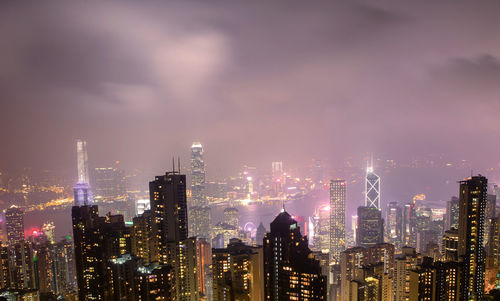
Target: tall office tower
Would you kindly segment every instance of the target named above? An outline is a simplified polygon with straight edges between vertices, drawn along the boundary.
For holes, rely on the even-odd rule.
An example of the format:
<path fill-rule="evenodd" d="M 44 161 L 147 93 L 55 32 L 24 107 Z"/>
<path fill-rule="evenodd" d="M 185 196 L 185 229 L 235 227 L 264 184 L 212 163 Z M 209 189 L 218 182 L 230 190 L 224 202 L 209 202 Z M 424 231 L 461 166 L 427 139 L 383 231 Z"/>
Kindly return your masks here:
<path fill-rule="evenodd" d="M 264 252 L 264 276 L 265 298 L 270 301 L 289 300 L 326 300 L 327 288 L 326 277 L 321 274 L 321 267 L 318 261 L 311 258 L 307 238 L 302 236 L 296 222 L 286 211 L 283 210 L 274 220 L 271 224 L 271 231 L 265 235 L 263 248 Z"/>
<path fill-rule="evenodd" d="M 458 230 L 453 228 L 452 229 L 445 231 L 445 232 L 442 239 L 442 260 L 445 261 L 458 261 L 458 255 L 457 251 L 458 247 Z"/>
<path fill-rule="evenodd" d="M 381 211 L 374 207 L 366 207 L 360 206 L 357 211 L 358 219 L 358 225 L 356 237 L 357 239 L 357 246 L 366 247 L 370 247 L 380 243 L 384 242 L 383 220 L 381 216 Z"/>
<path fill-rule="evenodd" d="M 201 238 L 196 241 L 197 263 L 198 288 L 201 296 L 207 296 L 208 290 L 207 286 L 208 282 L 206 278 L 211 277 L 210 271 L 210 267 L 212 263 L 211 256 L 211 252 L 210 243 L 205 239 Z"/>
<path fill-rule="evenodd" d="M 34 262 L 33 253 L 32 247 L 30 242 L 23 240 L 24 241 L 17 242 L 12 245 L 10 249 L 11 267 L 11 287 L 18 289 L 32 289 L 36 287 L 35 278 Z"/>
<path fill-rule="evenodd" d="M 24 228 L 24 213 L 22 209 L 14 205 L 9 208 L 5 212 L 7 239 L 10 244 L 21 242 L 25 239 Z"/>
<path fill-rule="evenodd" d="M 416 212 L 414 203 L 410 203 L 405 205 L 403 215 L 403 246 L 407 246 L 415 248 L 416 246 L 417 231 L 416 230 Z"/>
<path fill-rule="evenodd" d="M 136 280 L 137 284 L 136 300 L 144 301 L 153 300 L 164 300 L 168 301 L 173 300 L 178 300 L 176 297 L 176 277 L 172 266 L 168 265 L 160 265 L 156 263 L 153 263 L 148 265 L 138 267 Z"/>
<path fill-rule="evenodd" d="M 126 183 L 125 175 L 124 171 L 116 167 L 102 167 L 100 168 L 95 168 L 93 175 L 93 181 L 94 199 L 102 201 L 110 201 L 125 200 L 127 196 Z"/>
<path fill-rule="evenodd" d="M 381 209 L 380 204 L 380 177 L 374 173 L 373 164 L 373 158 L 370 166 L 367 167 L 365 182 L 365 207 L 372 207 L 376 208 L 380 210 Z"/>
<path fill-rule="evenodd" d="M 133 218 L 132 237 L 131 236 L 132 246 L 132 254 L 141 259 L 143 265 L 148 265 L 153 262 L 157 262 L 159 260 L 158 247 L 158 241 L 157 232 L 154 213 L 150 210 L 145 210 L 142 215 Z"/>
<path fill-rule="evenodd" d="M 321 161 L 319 160 L 315 160 L 315 163 L 313 167 L 313 177 L 314 189 L 317 190 L 322 190 L 323 188 L 323 183 L 324 171 L 322 166 L 321 165 Z"/>
<path fill-rule="evenodd" d="M 85 141 L 81 139 L 77 139 L 77 157 L 78 179 L 77 183 L 85 183 L 89 184 L 89 173 L 88 162 L 87 145 L 86 141 Z"/>
<path fill-rule="evenodd" d="M 257 226 L 256 237 L 256 245 L 261 245 L 263 244 L 263 240 L 265 236 L 266 232 L 266 229 L 262 223 L 261 221 L 258 227 Z"/>
<path fill-rule="evenodd" d="M 346 190 L 345 180 L 336 179 L 338 180 L 331 180 L 330 183 L 330 231 L 330 259 L 334 262 L 338 263 L 340 259 L 340 254 L 345 248 L 345 228 L 346 224 L 345 219 Z"/>
<path fill-rule="evenodd" d="M 410 247 L 402 247 L 402 254 L 395 258 L 394 281 L 393 289 L 394 293 L 394 301 L 405 301 L 409 300 L 410 296 L 410 274 L 411 270 L 416 269 L 421 260 L 420 256 L 417 254 L 415 249 Z"/>
<path fill-rule="evenodd" d="M 479 175 L 460 182 L 459 210 L 459 226 L 458 230 L 459 234 L 458 255 L 463 262 L 463 275 L 461 283 L 461 298 L 464 300 L 481 300 L 483 296 L 484 290 L 485 256 L 483 246 L 485 213 L 487 201 L 487 180 L 484 176 Z"/>
<path fill-rule="evenodd" d="M 452 197 L 450 201 L 447 201 L 446 213 L 445 214 L 444 220 L 445 226 L 444 224 L 444 229 L 447 230 L 452 229 L 450 228 L 458 229 L 459 204 L 459 200 L 456 196 Z"/>
<path fill-rule="evenodd" d="M 322 252 L 324 251 L 330 253 L 330 220 L 331 216 L 330 215 L 331 207 L 328 203 L 328 205 L 323 205 L 317 208 L 316 212 L 313 217 L 314 234 L 313 241 L 313 250 Z"/>
<path fill-rule="evenodd" d="M 203 146 L 198 142 L 194 142 L 191 147 L 191 201 L 189 205 L 189 213 L 190 223 L 189 236 L 196 236 L 204 238 L 210 238 L 211 216 L 211 210 L 207 203 L 206 194 L 206 188 L 205 165 L 203 155 Z"/>
<path fill-rule="evenodd" d="M 151 207 L 154 214 L 156 234 L 158 241 L 159 263 L 165 265 L 172 264 L 176 280 L 176 295 L 178 301 L 193 301 L 198 300 L 199 296 L 197 289 L 196 238 L 188 238 L 188 226 L 186 192 L 186 177 L 176 172 L 168 172 L 164 175 L 155 177 L 154 181 L 150 182 L 150 191 Z"/>
<path fill-rule="evenodd" d="M 192 203 L 190 206 L 196 207 L 197 206 L 206 206 L 205 183 L 205 165 L 203 155 L 203 148 L 200 142 L 194 142 L 191 147 L 191 179 Z"/>
<path fill-rule="evenodd" d="M 100 222 L 97 205 L 91 206 L 74 206 L 72 209 L 72 214 L 73 232 L 75 252 L 75 261 L 79 296 L 79 300 L 104 300 L 104 284 L 106 280 L 104 261 L 102 252 L 102 245 L 100 237 L 100 230 L 97 226 Z"/>
<path fill-rule="evenodd" d="M 388 242 L 394 245 L 398 249 L 400 249 L 403 237 L 402 235 L 403 227 L 402 218 L 403 220 L 402 210 L 397 202 L 392 202 L 388 204 L 386 215 L 386 234 Z"/>
<path fill-rule="evenodd" d="M 74 205 L 77 206 L 87 205 L 91 205 L 93 200 L 92 194 L 89 182 L 88 161 L 86 141 L 79 139 L 77 141 L 77 162 L 78 180 L 73 189 L 74 191 Z"/>
<path fill-rule="evenodd" d="M 213 301 L 233 300 L 250 301 L 264 301 L 264 293 L 263 252 L 262 247 L 253 247 L 245 245 L 241 240 L 232 238 L 226 249 L 212 249 L 212 256 L 213 278 Z"/>
<path fill-rule="evenodd" d="M 225 222 L 226 223 L 238 229 L 239 227 L 239 212 L 237 208 L 231 207 L 227 207 L 229 208 L 225 208 L 223 212 L 223 219 Z"/>

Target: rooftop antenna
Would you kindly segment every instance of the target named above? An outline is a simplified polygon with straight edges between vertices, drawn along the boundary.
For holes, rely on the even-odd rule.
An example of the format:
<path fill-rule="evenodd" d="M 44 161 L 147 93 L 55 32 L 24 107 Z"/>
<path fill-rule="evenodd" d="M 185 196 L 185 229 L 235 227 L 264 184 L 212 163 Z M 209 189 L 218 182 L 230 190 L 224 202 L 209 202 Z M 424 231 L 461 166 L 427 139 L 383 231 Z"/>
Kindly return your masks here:
<path fill-rule="evenodd" d="M 285 203 L 283 198 L 282 200 L 282 208 L 281 212 L 285 212 Z"/>
<path fill-rule="evenodd" d="M 178 169 L 179 175 L 181 173 L 180 160 L 180 156 L 178 156 Z"/>
<path fill-rule="evenodd" d="M 175 159 L 173 155 L 172 160 L 172 172 L 175 173 Z"/>

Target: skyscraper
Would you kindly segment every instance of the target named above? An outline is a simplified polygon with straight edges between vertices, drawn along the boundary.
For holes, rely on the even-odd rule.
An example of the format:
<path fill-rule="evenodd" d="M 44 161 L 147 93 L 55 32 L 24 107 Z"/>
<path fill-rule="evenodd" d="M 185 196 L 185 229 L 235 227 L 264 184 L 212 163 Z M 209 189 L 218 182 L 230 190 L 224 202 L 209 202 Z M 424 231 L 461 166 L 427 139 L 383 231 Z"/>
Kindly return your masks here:
<path fill-rule="evenodd" d="M 94 198 L 104 201 L 108 201 L 125 200 L 127 194 L 126 190 L 126 186 L 125 175 L 124 171 L 116 167 L 103 167 L 99 168 L 94 168 L 93 179 Z"/>
<path fill-rule="evenodd" d="M 327 284 L 326 277 L 322 275 L 321 267 L 319 262 L 310 256 L 311 252 L 308 246 L 307 237 L 302 236 L 296 221 L 285 211 L 283 210 L 274 220 L 271 224 L 271 231 L 265 235 L 263 248 L 264 250 L 264 276 L 265 298 L 270 301 L 291 300 L 308 300 L 312 301 L 321 300 L 326 300 L 327 288 Z"/>
<path fill-rule="evenodd" d="M 199 299 L 198 288 L 196 250 L 196 238 L 192 237 L 188 239 L 188 224 L 186 190 L 186 176 L 175 172 L 168 172 L 164 175 L 155 177 L 155 180 L 150 182 L 150 189 L 151 209 L 154 213 L 155 229 L 158 242 L 158 251 L 160 264 L 167 265 L 172 265 L 176 279 L 176 295 L 178 301 L 195 301 Z"/>
<path fill-rule="evenodd" d="M 89 182 L 88 163 L 87 146 L 86 141 L 79 139 L 77 141 L 77 168 L 78 178 L 77 182 L 74 187 L 74 205 L 77 206 L 88 205 L 92 204 L 93 199 L 91 190 Z"/>
<path fill-rule="evenodd" d="M 323 183 L 324 171 L 321 165 L 321 161 L 319 160 L 315 160 L 315 163 L 313 167 L 313 177 L 314 189 L 317 190 L 322 190 L 323 188 Z"/>
<path fill-rule="evenodd" d="M 345 180 L 336 179 L 338 180 L 330 180 L 330 249 L 330 259 L 338 263 L 340 259 L 340 254 L 345 248 L 345 214 L 346 192 Z"/>
<path fill-rule="evenodd" d="M 387 205 L 386 220 L 386 235 L 389 243 L 393 244 L 398 249 L 400 248 L 402 240 L 403 223 L 402 222 L 402 211 L 400 207 L 397 202 L 392 202 Z"/>
<path fill-rule="evenodd" d="M 85 141 L 81 139 L 77 139 L 77 161 L 78 175 L 78 179 L 77 183 L 85 183 L 89 184 L 89 174 L 88 161 L 87 146 L 86 141 Z"/>
<path fill-rule="evenodd" d="M 458 204 L 459 206 L 459 200 L 456 196 L 452 197 L 450 201 L 447 201 L 446 214 L 445 213 L 444 223 L 445 221 L 444 229 L 445 231 L 451 229 L 451 228 L 458 229 L 458 221 L 459 209 Z"/>
<path fill-rule="evenodd" d="M 264 291 L 263 254 L 262 247 L 253 247 L 243 244 L 241 240 L 232 238 L 226 249 L 212 249 L 212 256 L 213 278 L 213 301 L 233 300 L 250 301 L 264 301 Z"/>
<path fill-rule="evenodd" d="M 458 254 L 459 258 L 463 263 L 463 275 L 460 286 L 461 294 L 461 300 L 482 300 L 484 292 L 485 255 L 483 246 L 484 232 L 485 213 L 487 201 L 487 188 L 488 180 L 484 177 L 480 175 L 474 176 L 466 180 L 460 181 L 459 207 L 458 244 Z"/>
<path fill-rule="evenodd" d="M 210 218 L 211 210 L 207 203 L 206 194 L 206 189 L 205 166 L 203 154 L 203 147 L 201 143 L 196 142 L 191 145 L 191 200 L 189 206 L 190 228 L 189 230 L 190 236 L 197 236 L 205 238 L 210 238 L 210 229 L 211 223 Z"/>
<path fill-rule="evenodd" d="M 381 216 L 381 211 L 375 207 L 368 207 L 360 206 L 357 211 L 358 219 L 358 225 L 356 237 L 357 239 L 357 246 L 366 247 L 370 247 L 380 243 L 384 242 L 383 220 Z"/>
<path fill-rule="evenodd" d="M 191 147 L 191 176 L 192 206 L 206 206 L 205 183 L 205 165 L 203 155 L 203 146 L 198 142 L 194 142 Z"/>
<path fill-rule="evenodd" d="M 371 164 L 371 165 L 367 167 L 365 182 L 365 207 L 373 207 L 381 210 L 380 203 L 380 177 L 374 173 L 373 164 L 373 158 Z"/>
<path fill-rule="evenodd" d="M 5 224 L 6 224 L 7 239 L 9 244 L 11 244 L 23 241 L 25 239 L 24 228 L 24 213 L 22 209 L 14 205 L 6 210 L 5 215 L 6 220 Z"/>

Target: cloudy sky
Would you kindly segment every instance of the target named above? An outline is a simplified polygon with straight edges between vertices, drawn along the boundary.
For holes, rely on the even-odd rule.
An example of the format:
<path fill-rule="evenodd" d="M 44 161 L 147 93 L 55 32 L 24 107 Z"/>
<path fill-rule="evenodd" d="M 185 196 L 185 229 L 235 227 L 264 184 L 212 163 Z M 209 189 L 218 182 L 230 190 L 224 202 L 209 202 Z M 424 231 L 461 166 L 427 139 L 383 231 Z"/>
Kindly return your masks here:
<path fill-rule="evenodd" d="M 164 169 L 172 155 L 187 158 L 191 142 L 199 140 L 205 145 L 210 169 L 225 172 L 243 163 L 262 165 L 274 160 L 302 162 L 314 157 L 332 161 L 369 152 L 400 159 L 431 153 L 444 153 L 455 159 L 465 158 L 481 164 L 498 165 L 500 159 L 500 2 L 392 2 L 250 1 L 117 2 L 72 1 L 25 3 L 4 0 L 0 5 L 0 168 L 27 166 L 71 168 L 75 165 L 74 140 L 83 136 L 89 143 L 89 157 L 95 166 L 119 160 L 126 166 L 158 171 Z"/>

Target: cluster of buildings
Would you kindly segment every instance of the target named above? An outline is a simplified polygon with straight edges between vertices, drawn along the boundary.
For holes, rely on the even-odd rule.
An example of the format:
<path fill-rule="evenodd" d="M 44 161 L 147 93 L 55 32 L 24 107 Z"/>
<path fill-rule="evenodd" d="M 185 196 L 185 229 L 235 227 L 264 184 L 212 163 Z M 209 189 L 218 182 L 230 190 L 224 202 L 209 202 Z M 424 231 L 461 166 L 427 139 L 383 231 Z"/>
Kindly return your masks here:
<path fill-rule="evenodd" d="M 44 224 L 40 230 L 34 230 L 25 235 L 24 218 L 24 213 L 22 209 L 16 206 L 12 206 L 5 211 L 5 225 L 7 242 L 0 245 L 0 296 L 10 300 L 50 300 L 58 297 L 67 300 L 77 300 L 77 287 L 73 242 L 71 235 L 59 241 L 55 241 L 54 231 L 56 227 L 51 223 Z"/>
<path fill-rule="evenodd" d="M 223 211 L 223 220 L 214 224 L 208 195 L 202 144 L 194 143 L 191 148 L 191 184 L 188 188 L 185 175 L 175 168 L 149 182 L 149 200 L 138 201 L 135 216 L 130 224 L 122 214 L 99 215 L 99 206 L 94 203 L 94 191 L 111 203 L 122 185 L 110 180 L 108 187 L 116 187 L 112 192 L 90 188 L 85 141 L 77 141 L 78 166 L 78 180 L 74 187 L 74 203 L 71 211 L 73 236 L 58 242 L 54 240 L 54 225 L 47 224 L 37 233 L 24 234 L 23 211 L 13 206 L 6 211 L 7 244 L 0 246 L 0 295 L 15 300 L 47 300 L 51 297 L 67 300 L 170 300 L 191 301 L 206 300 L 279 301 L 284 300 L 333 301 L 368 300 L 372 301 L 445 300 L 484 300 L 491 291 L 500 289 L 500 217 L 496 212 L 496 198 L 499 192 L 481 174 L 459 182 L 459 194 L 448 202 L 443 220 L 435 220 L 433 211 L 419 208 L 417 198 L 406 204 L 388 202 L 384 215 L 381 204 L 381 180 L 370 165 L 366 173 L 364 206 L 360 206 L 353 221 L 353 239 L 349 241 L 346 229 L 346 180 L 336 179 L 329 181 L 330 202 L 320 207 L 312 222 L 291 215 L 283 208 L 270 224 L 268 232 L 262 223 L 256 228 L 240 227 L 238 209 L 230 204 Z M 272 164 L 277 196 L 285 186 L 278 185 L 283 179 L 282 163 L 276 161 Z M 325 187 L 320 162 L 315 162 L 312 187 Z M 249 172 L 246 189 L 249 200 L 254 192 L 253 176 Z M 116 179 L 116 171 L 102 170 L 102 178 Z"/>

